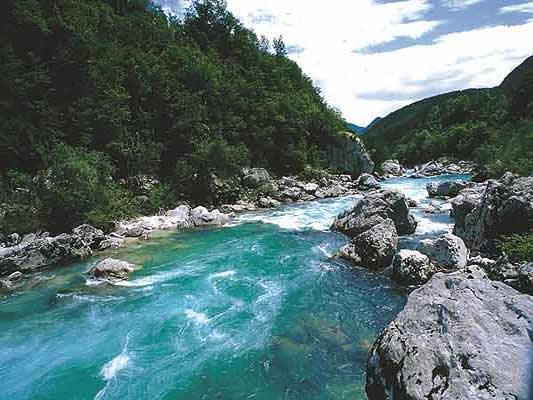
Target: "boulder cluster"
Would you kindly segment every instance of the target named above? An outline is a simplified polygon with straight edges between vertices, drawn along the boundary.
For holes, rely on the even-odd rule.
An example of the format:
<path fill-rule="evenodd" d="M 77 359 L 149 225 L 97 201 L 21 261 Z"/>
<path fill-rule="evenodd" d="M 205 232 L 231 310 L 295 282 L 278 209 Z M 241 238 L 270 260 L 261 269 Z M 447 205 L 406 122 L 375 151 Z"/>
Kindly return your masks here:
<path fill-rule="evenodd" d="M 418 288 L 411 293 L 403 311 L 384 331 L 375 342 L 367 363 L 367 392 L 369 399 L 530 399 L 533 394 L 533 341 L 533 262 L 515 264 L 505 255 L 492 260 L 498 238 L 512 234 L 531 233 L 533 229 L 533 177 L 520 178 L 508 173 L 498 180 L 490 180 L 480 183 L 460 181 L 446 181 L 427 184 L 428 197 L 435 199 L 423 211 L 427 213 L 449 213 L 456 219 L 453 232 L 431 239 L 422 239 L 414 249 L 398 249 L 398 236 L 415 232 L 416 224 L 409 212 L 409 203 L 401 193 L 385 190 L 371 191 L 350 210 L 338 216 L 332 227 L 350 237 L 350 242 L 338 251 L 337 257 L 372 270 L 385 270 L 400 285 Z M 412 170 L 410 176 L 419 177 L 470 172 L 473 166 L 468 163 L 446 163 L 435 161 Z M 380 167 L 384 177 L 391 177 L 409 174 L 396 160 L 389 160 Z"/>
<path fill-rule="evenodd" d="M 242 199 L 233 204 L 224 204 L 219 208 L 225 213 L 236 213 L 265 208 L 274 208 L 283 204 L 352 195 L 359 192 L 375 189 L 381 187 L 374 176 L 366 173 L 361 174 L 357 179 L 353 179 L 351 175 L 342 174 L 336 175 L 323 172 L 316 176 L 305 180 L 294 176 L 285 176 L 278 179 L 274 178 L 264 168 L 247 168 L 242 170 L 241 185 L 246 189 Z"/>

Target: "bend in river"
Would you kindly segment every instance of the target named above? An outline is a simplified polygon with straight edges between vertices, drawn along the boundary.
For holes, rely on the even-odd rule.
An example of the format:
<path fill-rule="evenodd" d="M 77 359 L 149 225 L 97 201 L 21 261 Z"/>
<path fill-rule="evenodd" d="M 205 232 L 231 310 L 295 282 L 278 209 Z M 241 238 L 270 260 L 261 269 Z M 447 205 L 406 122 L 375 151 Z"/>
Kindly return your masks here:
<path fill-rule="evenodd" d="M 138 399 L 364 399 L 365 364 L 370 347 L 379 333 L 397 314 L 405 304 L 405 293 L 384 276 L 349 267 L 330 256 L 348 240 L 343 236 L 328 230 L 336 214 L 354 205 L 357 197 L 348 197 L 282 207 L 274 211 L 241 215 L 228 227 L 198 231 L 163 233 L 152 240 L 118 252 L 113 256 L 142 266 L 128 281 L 112 286 L 99 286 L 82 276 L 98 259 L 47 272 L 50 279 L 38 287 L 0 298 L 0 377 L 5 399 Z M 435 236 L 450 229 L 452 221 L 447 215 L 425 216 L 417 208 L 414 213 L 419 223 L 417 235 L 401 240 L 401 247 L 410 247 L 422 237 Z M 429 179 L 398 178 L 384 183 L 385 187 L 401 189 L 408 197 L 416 198 L 422 208 L 428 201 L 425 186 Z"/>

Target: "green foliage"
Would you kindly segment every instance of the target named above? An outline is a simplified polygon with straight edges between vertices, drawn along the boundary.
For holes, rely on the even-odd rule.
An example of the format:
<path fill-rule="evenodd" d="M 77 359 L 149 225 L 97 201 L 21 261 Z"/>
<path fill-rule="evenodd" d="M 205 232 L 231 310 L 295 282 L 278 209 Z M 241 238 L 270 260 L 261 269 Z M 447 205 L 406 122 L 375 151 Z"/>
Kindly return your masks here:
<path fill-rule="evenodd" d="M 500 87 L 492 89 L 470 90 L 449 93 L 420 101 L 396 111 L 372 126 L 364 137 L 365 143 L 378 163 L 390 158 L 397 158 L 408 165 L 413 165 L 443 156 L 473 160 L 482 165 L 497 176 L 508 170 L 525 175 L 533 173 L 533 80 L 533 58 L 530 58 L 509 75 Z"/>
<path fill-rule="evenodd" d="M 533 233 L 532 233 L 518 235 L 518 234 L 505 237 L 501 239 L 497 242 L 497 246 L 498 250 L 506 253 L 512 260 L 516 262 L 525 261 L 529 262 L 533 261 Z"/>
<path fill-rule="evenodd" d="M 137 193 L 125 193 L 123 187 L 108 184 L 108 179 L 116 182 L 140 175 L 155 175 L 162 182 L 140 207 L 151 209 L 176 201 L 217 202 L 214 177 L 227 181 L 244 165 L 263 166 L 277 174 L 297 173 L 309 165 L 323 164 L 324 157 L 321 151 L 336 132 L 344 128 L 344 120 L 326 104 L 310 79 L 288 58 L 282 38 L 275 39 L 273 55 L 267 38 L 259 39 L 231 14 L 222 0 L 195 0 L 182 20 L 166 16 L 163 11 L 143 0 L 4 0 L 0 6 L 0 25 L 2 30 L 0 76 L 0 177 L 8 183 L 7 171 L 18 171 L 30 177 L 49 175 L 54 187 L 42 187 L 31 191 L 36 209 L 43 207 L 42 218 L 49 229 L 59 229 L 59 221 L 72 225 L 79 222 L 96 221 L 101 224 L 108 217 L 136 212 L 130 201 Z M 92 191 L 109 195 L 102 210 L 97 209 Z M 61 194 L 60 185 L 74 179 L 70 189 L 80 192 Z M 62 176 L 58 169 L 64 165 L 71 177 Z M 67 218 L 59 218 L 62 207 Z M 74 177 L 79 172 L 85 183 Z"/>
<path fill-rule="evenodd" d="M 105 227 L 108 223 L 134 213 L 131 197 L 126 191 L 113 182 L 112 177 L 114 169 L 107 156 L 93 151 L 89 151 L 79 148 L 73 148 L 62 144 L 53 149 L 49 158 L 48 167 L 39 174 L 37 187 L 38 197 L 42 203 L 44 225 L 55 232 L 61 232 L 73 226 L 88 222 L 100 227 Z"/>

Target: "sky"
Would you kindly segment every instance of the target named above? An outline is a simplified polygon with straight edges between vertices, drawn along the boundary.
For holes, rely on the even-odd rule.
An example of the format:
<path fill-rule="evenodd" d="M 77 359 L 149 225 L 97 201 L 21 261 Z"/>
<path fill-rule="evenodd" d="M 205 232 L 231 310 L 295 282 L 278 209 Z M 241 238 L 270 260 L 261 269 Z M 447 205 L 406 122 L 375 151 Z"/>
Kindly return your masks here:
<path fill-rule="evenodd" d="M 257 34 L 272 38 L 282 35 L 289 51 L 289 57 L 294 60 L 321 90 L 328 103 L 341 111 L 347 121 L 365 126 L 377 117 L 382 117 L 399 108 L 421 99 L 449 91 L 477 87 L 496 87 L 511 70 L 533 53 L 533 1 L 518 0 L 248 0 L 227 0 L 229 9 L 249 28 L 253 29 Z M 188 0 L 156 0 L 166 11 L 179 14 Z"/>

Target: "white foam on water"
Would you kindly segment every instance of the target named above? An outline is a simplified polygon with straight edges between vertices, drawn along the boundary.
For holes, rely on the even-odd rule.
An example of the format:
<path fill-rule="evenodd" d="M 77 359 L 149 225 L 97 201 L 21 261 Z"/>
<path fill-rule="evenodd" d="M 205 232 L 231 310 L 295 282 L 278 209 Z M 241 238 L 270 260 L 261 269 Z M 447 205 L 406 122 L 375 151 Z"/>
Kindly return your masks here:
<path fill-rule="evenodd" d="M 101 371 L 101 375 L 104 379 L 104 380 L 108 381 L 116 377 L 117 374 L 122 370 L 127 367 L 130 360 L 129 356 L 126 354 L 120 354 L 104 365 Z"/>
<path fill-rule="evenodd" d="M 154 285 L 159 283 L 163 283 L 168 281 L 182 276 L 187 275 L 187 271 L 179 270 L 181 271 L 173 271 L 155 274 L 154 275 L 141 278 L 131 281 L 124 281 L 110 282 L 113 286 L 128 287 L 145 287 Z"/>
<path fill-rule="evenodd" d="M 211 274 L 208 278 L 209 280 L 218 279 L 230 278 L 236 274 L 236 271 L 234 270 L 227 270 L 229 271 L 225 271 L 217 273 Z"/>
<path fill-rule="evenodd" d="M 195 310 L 190 309 L 186 309 L 185 312 L 186 318 L 196 324 L 201 325 L 205 325 L 209 323 L 209 319 L 206 314 L 194 311 Z"/>

